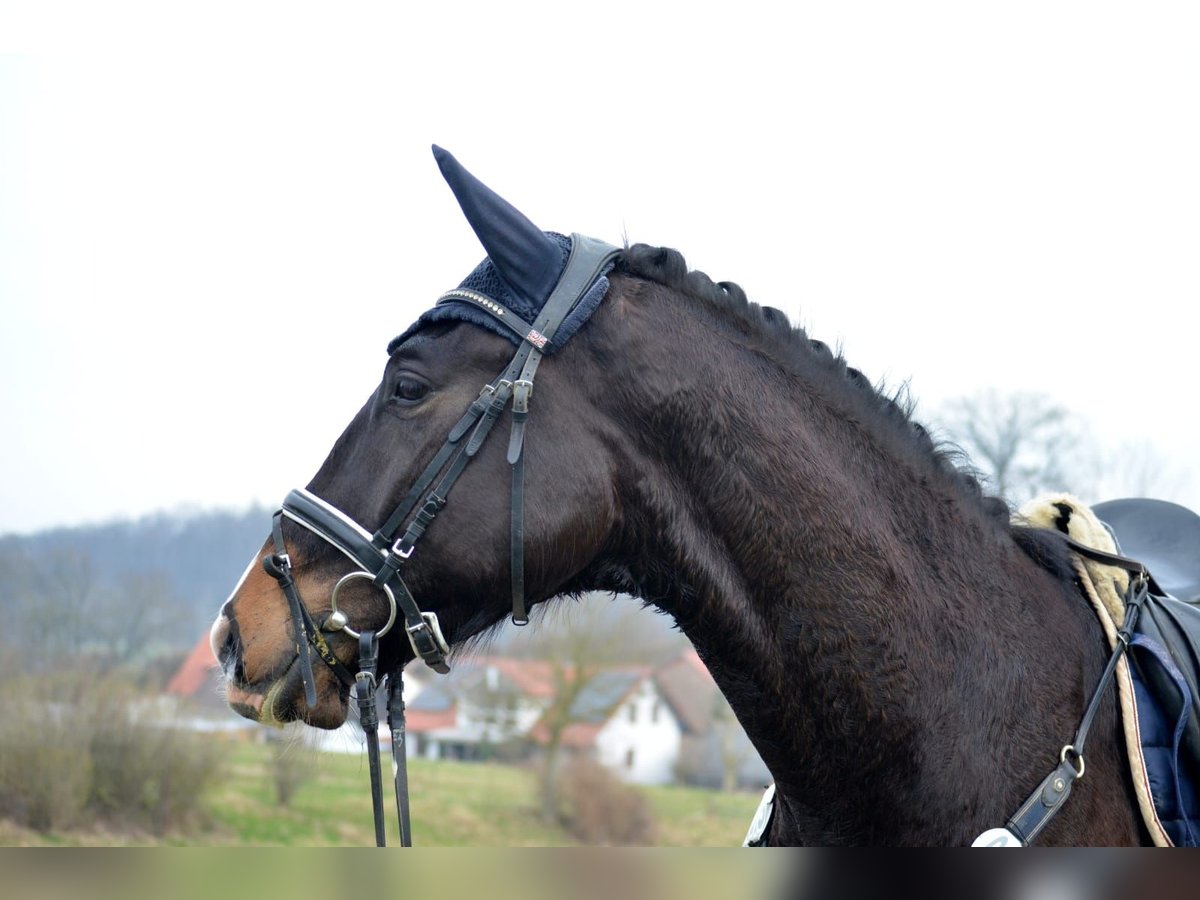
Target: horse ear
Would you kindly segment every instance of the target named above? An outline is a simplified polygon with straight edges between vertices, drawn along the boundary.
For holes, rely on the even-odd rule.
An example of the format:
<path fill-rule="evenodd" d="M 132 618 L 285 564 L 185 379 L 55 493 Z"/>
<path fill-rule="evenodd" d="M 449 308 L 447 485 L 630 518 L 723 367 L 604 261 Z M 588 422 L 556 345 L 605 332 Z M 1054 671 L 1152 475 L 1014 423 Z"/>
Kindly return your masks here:
<path fill-rule="evenodd" d="M 468 172 L 451 154 L 434 144 L 432 150 L 439 167 L 467 219 L 499 274 L 514 291 L 538 307 L 549 297 L 561 273 L 563 262 L 560 247 L 514 207 Z"/>

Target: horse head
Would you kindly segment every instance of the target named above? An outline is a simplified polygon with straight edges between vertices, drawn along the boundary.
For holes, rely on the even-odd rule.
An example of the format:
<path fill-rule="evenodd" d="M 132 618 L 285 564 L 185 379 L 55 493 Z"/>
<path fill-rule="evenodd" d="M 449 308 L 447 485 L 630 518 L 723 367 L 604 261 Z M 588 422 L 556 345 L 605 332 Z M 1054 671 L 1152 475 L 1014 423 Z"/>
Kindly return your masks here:
<path fill-rule="evenodd" d="M 277 519 L 276 533 L 259 551 L 212 626 L 212 646 L 226 673 L 228 702 L 240 713 L 255 720 L 281 722 L 299 718 L 317 726 L 335 727 L 345 719 L 351 671 L 358 665 L 354 636 L 370 629 L 380 634 L 380 669 L 390 671 L 427 649 L 426 661 L 439 666 L 446 649 L 502 623 L 518 590 L 514 617 L 525 618 L 525 607 L 570 589 L 605 544 L 618 514 L 613 486 L 617 460 L 604 418 L 590 414 L 589 394 L 602 382 L 596 353 L 556 353 L 590 317 L 609 288 L 607 274 L 617 250 L 590 239 L 543 232 L 436 146 L 437 162 L 488 255 L 469 277 L 390 344 L 382 378 L 304 491 L 293 492 Z M 331 665 L 304 665 L 327 651 Z M 527 463 L 532 477 L 513 479 Z M 304 635 L 325 646 L 308 647 Z"/>

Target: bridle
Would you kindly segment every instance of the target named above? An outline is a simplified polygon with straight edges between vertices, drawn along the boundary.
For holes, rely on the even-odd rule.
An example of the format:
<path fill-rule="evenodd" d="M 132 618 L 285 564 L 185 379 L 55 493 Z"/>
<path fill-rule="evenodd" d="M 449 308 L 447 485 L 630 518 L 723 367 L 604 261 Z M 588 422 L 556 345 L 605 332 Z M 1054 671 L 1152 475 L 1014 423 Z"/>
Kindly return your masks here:
<path fill-rule="evenodd" d="M 524 456 L 525 428 L 537 368 L 562 323 L 612 263 L 620 248 L 574 233 L 566 267 L 534 322 L 527 322 L 502 303 L 482 293 L 461 288 L 442 294 L 436 305 L 460 304 L 484 311 L 516 335 L 519 345 L 509 365 L 482 389 L 400 503 L 373 534 L 353 518 L 305 489 L 291 490 L 272 519 L 273 553 L 263 559 L 264 570 L 277 580 L 288 601 L 307 706 L 315 707 L 317 699 L 311 659 L 314 651 L 345 687 L 354 687 L 369 756 L 377 847 L 385 845 L 376 699 L 379 642 L 400 618 L 414 653 L 436 672 L 449 673 L 448 646 L 435 613 L 422 611 L 401 575 L 417 543 L 446 504 L 448 494 L 468 463 L 474 458 L 511 399 L 512 421 L 507 457 L 511 470 L 510 556 L 512 620 L 517 625 L 528 624 L 524 577 Z M 281 529 L 286 518 L 329 543 L 358 567 L 337 581 L 330 595 L 331 614 L 318 626 L 304 606 L 294 580 Z M 402 846 L 411 846 L 404 744 L 404 709 L 400 668 L 383 676 L 388 681 L 388 720 L 391 731 L 397 808 Z M 353 580 L 367 580 L 385 595 L 390 613 L 384 625 L 376 630 L 355 631 L 337 604 L 338 593 Z M 324 637 L 339 631 L 359 641 L 359 667 L 354 675 L 333 653 Z"/>

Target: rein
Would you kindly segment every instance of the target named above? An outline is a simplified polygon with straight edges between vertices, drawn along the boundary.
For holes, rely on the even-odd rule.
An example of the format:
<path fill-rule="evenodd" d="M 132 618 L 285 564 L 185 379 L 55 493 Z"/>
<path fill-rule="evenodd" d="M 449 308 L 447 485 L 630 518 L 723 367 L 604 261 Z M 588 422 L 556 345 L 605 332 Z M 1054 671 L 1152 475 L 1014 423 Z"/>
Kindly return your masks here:
<path fill-rule="evenodd" d="M 476 291 L 457 289 L 442 295 L 436 305 L 463 304 L 484 311 L 515 334 L 520 344 L 508 367 L 482 389 L 400 503 L 373 534 L 327 501 L 301 488 L 290 492 L 273 518 L 272 535 L 274 552 L 263 559 L 263 569 L 279 583 L 289 605 L 300 672 L 309 708 L 318 704 L 311 658 L 314 652 L 343 685 L 354 688 L 368 751 L 377 847 L 385 844 L 376 696 L 380 681 L 386 678 L 396 799 L 402 846 L 411 846 L 406 765 L 401 670 L 377 675 L 379 643 L 400 617 L 414 654 L 436 672 L 447 674 L 449 649 L 435 612 L 422 612 L 401 574 L 416 545 L 447 502 L 449 491 L 477 453 L 511 399 L 512 424 L 506 458 L 511 468 L 510 555 L 512 620 L 516 625 L 528 624 L 524 576 L 524 458 L 525 428 L 537 367 L 559 327 L 621 250 L 598 240 L 574 234 L 565 270 L 533 323 L 526 322 L 504 305 Z M 285 517 L 321 538 L 358 566 L 335 583 L 330 598 L 331 612 L 318 627 L 300 598 L 281 530 Z M 366 579 L 387 599 L 389 615 L 384 625 L 376 630 L 354 631 L 336 599 L 347 582 Z M 324 636 L 342 632 L 359 642 L 358 672 L 354 674 L 335 656 Z"/>
<path fill-rule="evenodd" d="M 1075 552 L 1107 565 L 1122 568 L 1134 575 L 1125 598 L 1125 616 L 1117 635 L 1117 642 L 1087 706 L 1072 741 L 1061 749 L 1058 764 L 1021 805 L 1003 827 L 986 830 L 975 839 L 971 846 L 987 848 L 1029 847 L 1060 810 L 1070 795 L 1073 783 L 1085 775 L 1084 746 L 1102 699 L 1113 681 L 1119 660 L 1128 649 L 1139 614 L 1150 592 L 1163 593 L 1143 563 L 1126 557 L 1094 549 L 1063 534 L 1064 541 Z M 764 795 L 743 843 L 747 847 L 768 846 L 775 805 L 775 785 L 771 784 Z"/>
<path fill-rule="evenodd" d="M 1138 561 L 1092 548 L 1064 535 L 1064 540 L 1073 551 L 1104 564 L 1121 568 L 1133 574 L 1125 600 L 1125 617 L 1116 635 L 1117 641 L 1073 738 L 1060 752 L 1058 765 L 1037 787 L 1002 828 L 989 829 L 976 838 L 972 847 L 1026 847 L 1032 844 L 1061 808 L 1069 796 L 1074 782 L 1083 777 L 1085 770 L 1084 745 L 1104 694 L 1112 683 L 1119 660 L 1128 649 L 1140 611 L 1152 587 L 1159 590 L 1146 567 Z"/>

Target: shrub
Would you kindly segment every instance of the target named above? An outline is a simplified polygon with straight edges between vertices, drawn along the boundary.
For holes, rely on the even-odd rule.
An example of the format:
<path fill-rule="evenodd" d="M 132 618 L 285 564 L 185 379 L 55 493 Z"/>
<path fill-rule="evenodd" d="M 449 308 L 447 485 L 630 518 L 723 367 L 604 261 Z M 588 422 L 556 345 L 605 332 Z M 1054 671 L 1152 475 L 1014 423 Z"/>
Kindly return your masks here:
<path fill-rule="evenodd" d="M 91 758 L 85 749 L 81 752 L 69 727 L 55 709 L 30 698 L 6 690 L 0 718 L 0 814 L 39 831 L 46 831 L 70 826 L 78 821 L 85 806 L 92 779 Z"/>
<path fill-rule="evenodd" d="M 118 826 L 134 825 L 160 832 L 187 825 L 198 816 L 203 792 L 220 772 L 222 749 L 211 737 L 173 729 L 170 722 L 141 712 L 153 702 L 114 680 L 94 680 L 80 674 L 51 681 L 46 679 L 14 681 L 4 686 L 0 704 L 0 812 L 29 827 L 43 831 L 69 826 L 90 817 Z"/>
<path fill-rule="evenodd" d="M 157 735 L 148 734 L 145 726 L 132 721 L 128 709 L 133 699 L 131 692 L 122 686 L 110 685 L 109 690 L 88 691 L 78 699 L 80 718 L 87 724 L 89 733 L 80 737 L 91 757 L 94 770 L 87 804 L 91 809 L 105 819 L 136 821 L 143 819 L 149 803 L 151 772 L 158 766 Z"/>
<path fill-rule="evenodd" d="M 559 795 L 564 806 L 563 815 L 564 823 L 574 836 L 589 844 L 645 845 L 653 843 L 655 830 L 653 815 L 642 793 L 634 787 L 624 784 L 608 770 L 593 760 L 580 757 L 569 762 L 560 776 Z"/>
<path fill-rule="evenodd" d="M 277 803 L 281 806 L 288 806 L 299 787 L 313 778 L 316 773 L 315 761 L 309 747 L 305 742 L 303 732 L 293 731 L 290 735 L 286 733 L 282 735 L 269 734 L 268 739 L 272 745 L 271 768 Z"/>
<path fill-rule="evenodd" d="M 149 789 L 145 809 L 155 830 L 160 833 L 168 829 L 183 828 L 202 818 L 201 800 L 204 793 L 222 772 L 224 754 L 222 746 L 210 736 L 197 735 L 176 729 L 161 729 L 160 733 L 159 752 L 155 765 L 149 773 Z"/>

